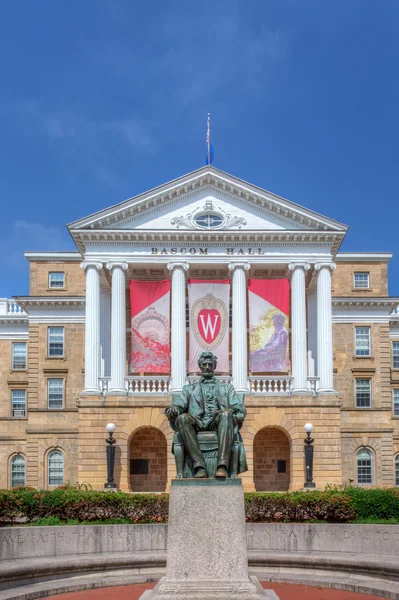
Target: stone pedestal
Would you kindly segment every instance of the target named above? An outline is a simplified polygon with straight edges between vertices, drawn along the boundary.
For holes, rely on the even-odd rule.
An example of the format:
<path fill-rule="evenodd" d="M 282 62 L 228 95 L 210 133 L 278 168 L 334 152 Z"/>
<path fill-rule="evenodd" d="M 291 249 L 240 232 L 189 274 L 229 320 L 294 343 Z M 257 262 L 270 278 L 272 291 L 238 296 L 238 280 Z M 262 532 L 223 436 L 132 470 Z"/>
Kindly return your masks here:
<path fill-rule="evenodd" d="M 217 480 L 213 479 L 183 479 L 172 481 L 170 493 L 166 577 L 162 578 L 153 591 L 147 591 L 141 596 L 141 600 L 279 600 L 275 592 L 263 589 L 257 579 L 248 575 L 248 566 L 243 489 L 240 479 Z"/>

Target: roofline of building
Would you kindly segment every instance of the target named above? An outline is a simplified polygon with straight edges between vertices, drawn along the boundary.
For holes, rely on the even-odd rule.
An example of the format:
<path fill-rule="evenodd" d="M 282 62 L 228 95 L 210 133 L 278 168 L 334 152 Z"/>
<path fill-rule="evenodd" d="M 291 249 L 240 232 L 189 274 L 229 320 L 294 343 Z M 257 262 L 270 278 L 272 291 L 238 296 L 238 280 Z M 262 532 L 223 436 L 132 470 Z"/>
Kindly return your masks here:
<path fill-rule="evenodd" d="M 335 262 L 354 262 L 352 261 L 361 262 L 389 262 L 394 254 L 387 252 L 376 252 L 372 253 L 368 252 L 338 252 L 335 258 Z"/>
<path fill-rule="evenodd" d="M 24 255 L 29 262 L 34 261 L 43 261 L 60 260 L 64 262 L 79 262 L 82 260 L 82 256 L 80 252 L 63 252 L 59 252 L 48 251 L 44 252 L 25 252 Z"/>

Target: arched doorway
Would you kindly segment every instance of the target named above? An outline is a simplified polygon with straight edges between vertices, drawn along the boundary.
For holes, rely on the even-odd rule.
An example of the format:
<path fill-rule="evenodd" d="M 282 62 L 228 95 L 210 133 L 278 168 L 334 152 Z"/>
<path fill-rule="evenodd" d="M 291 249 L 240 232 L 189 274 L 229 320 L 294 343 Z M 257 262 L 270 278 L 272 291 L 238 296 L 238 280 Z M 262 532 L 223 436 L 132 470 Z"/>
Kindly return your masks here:
<path fill-rule="evenodd" d="M 167 479 L 167 443 L 164 434 L 159 430 L 153 427 L 143 427 L 136 431 L 133 435 L 130 442 L 130 463 L 129 461 L 131 490 L 134 492 L 164 492 L 166 487 Z"/>
<path fill-rule="evenodd" d="M 290 446 L 289 439 L 282 430 L 274 427 L 266 427 L 259 430 L 254 439 L 254 483 L 256 491 L 288 491 L 290 482 Z"/>

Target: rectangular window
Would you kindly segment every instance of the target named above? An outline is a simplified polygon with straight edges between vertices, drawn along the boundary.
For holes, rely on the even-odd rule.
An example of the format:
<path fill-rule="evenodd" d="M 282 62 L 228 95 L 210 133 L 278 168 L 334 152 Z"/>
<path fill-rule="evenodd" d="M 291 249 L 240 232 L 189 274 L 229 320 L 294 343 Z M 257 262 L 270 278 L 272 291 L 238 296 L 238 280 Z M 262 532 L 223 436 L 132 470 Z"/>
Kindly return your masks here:
<path fill-rule="evenodd" d="M 356 356 L 370 356 L 371 352 L 371 334 L 370 327 L 355 327 L 355 340 Z"/>
<path fill-rule="evenodd" d="M 14 342 L 12 345 L 12 370 L 26 370 L 27 354 L 27 346 L 26 342 Z"/>
<path fill-rule="evenodd" d="M 354 275 L 354 288 L 359 288 L 368 289 L 369 287 L 369 273 L 367 272 L 355 272 Z"/>
<path fill-rule="evenodd" d="M 12 390 L 12 418 L 24 418 L 26 415 L 26 390 Z"/>
<path fill-rule="evenodd" d="M 48 408 L 53 409 L 63 409 L 64 389 L 64 379 L 56 379 L 50 378 L 52 379 L 48 379 Z"/>
<path fill-rule="evenodd" d="M 393 415 L 399 417 L 399 388 L 397 388 L 393 390 Z"/>
<path fill-rule="evenodd" d="M 64 288 L 64 280 L 65 282 L 64 272 L 50 272 L 49 275 L 49 288 Z"/>
<path fill-rule="evenodd" d="M 399 342 L 393 342 L 392 345 L 392 367 L 395 369 L 399 369 Z"/>
<path fill-rule="evenodd" d="M 368 379 L 356 379 L 356 407 L 361 408 L 371 408 L 371 379 L 367 378 Z"/>
<path fill-rule="evenodd" d="M 64 327 L 48 327 L 48 356 L 64 356 Z"/>

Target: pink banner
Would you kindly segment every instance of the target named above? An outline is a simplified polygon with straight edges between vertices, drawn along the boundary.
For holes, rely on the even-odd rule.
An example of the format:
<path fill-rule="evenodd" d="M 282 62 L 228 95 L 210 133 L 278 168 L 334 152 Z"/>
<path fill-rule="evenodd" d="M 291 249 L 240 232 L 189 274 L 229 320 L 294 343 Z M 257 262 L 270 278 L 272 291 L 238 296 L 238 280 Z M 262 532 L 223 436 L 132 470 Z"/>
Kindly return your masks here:
<path fill-rule="evenodd" d="M 264 373 L 288 371 L 290 367 L 289 360 L 288 334 L 289 328 L 290 284 L 288 279 L 272 280 L 264 280 L 250 279 L 249 284 L 249 314 L 250 368 L 252 373 Z"/>
<path fill-rule="evenodd" d="M 189 329 L 190 335 L 189 372 L 194 373 L 200 372 L 198 365 L 198 359 L 201 353 L 207 350 L 213 352 L 217 357 L 217 365 L 216 372 L 223 373 L 229 373 L 229 308 L 230 286 L 229 280 L 195 280 L 191 279 L 188 283 L 190 324 Z"/>
<path fill-rule="evenodd" d="M 130 285 L 132 340 L 132 347 L 130 369 L 132 373 L 145 373 L 143 372 L 169 374 L 170 370 L 170 280 L 147 282 L 131 280 Z"/>

